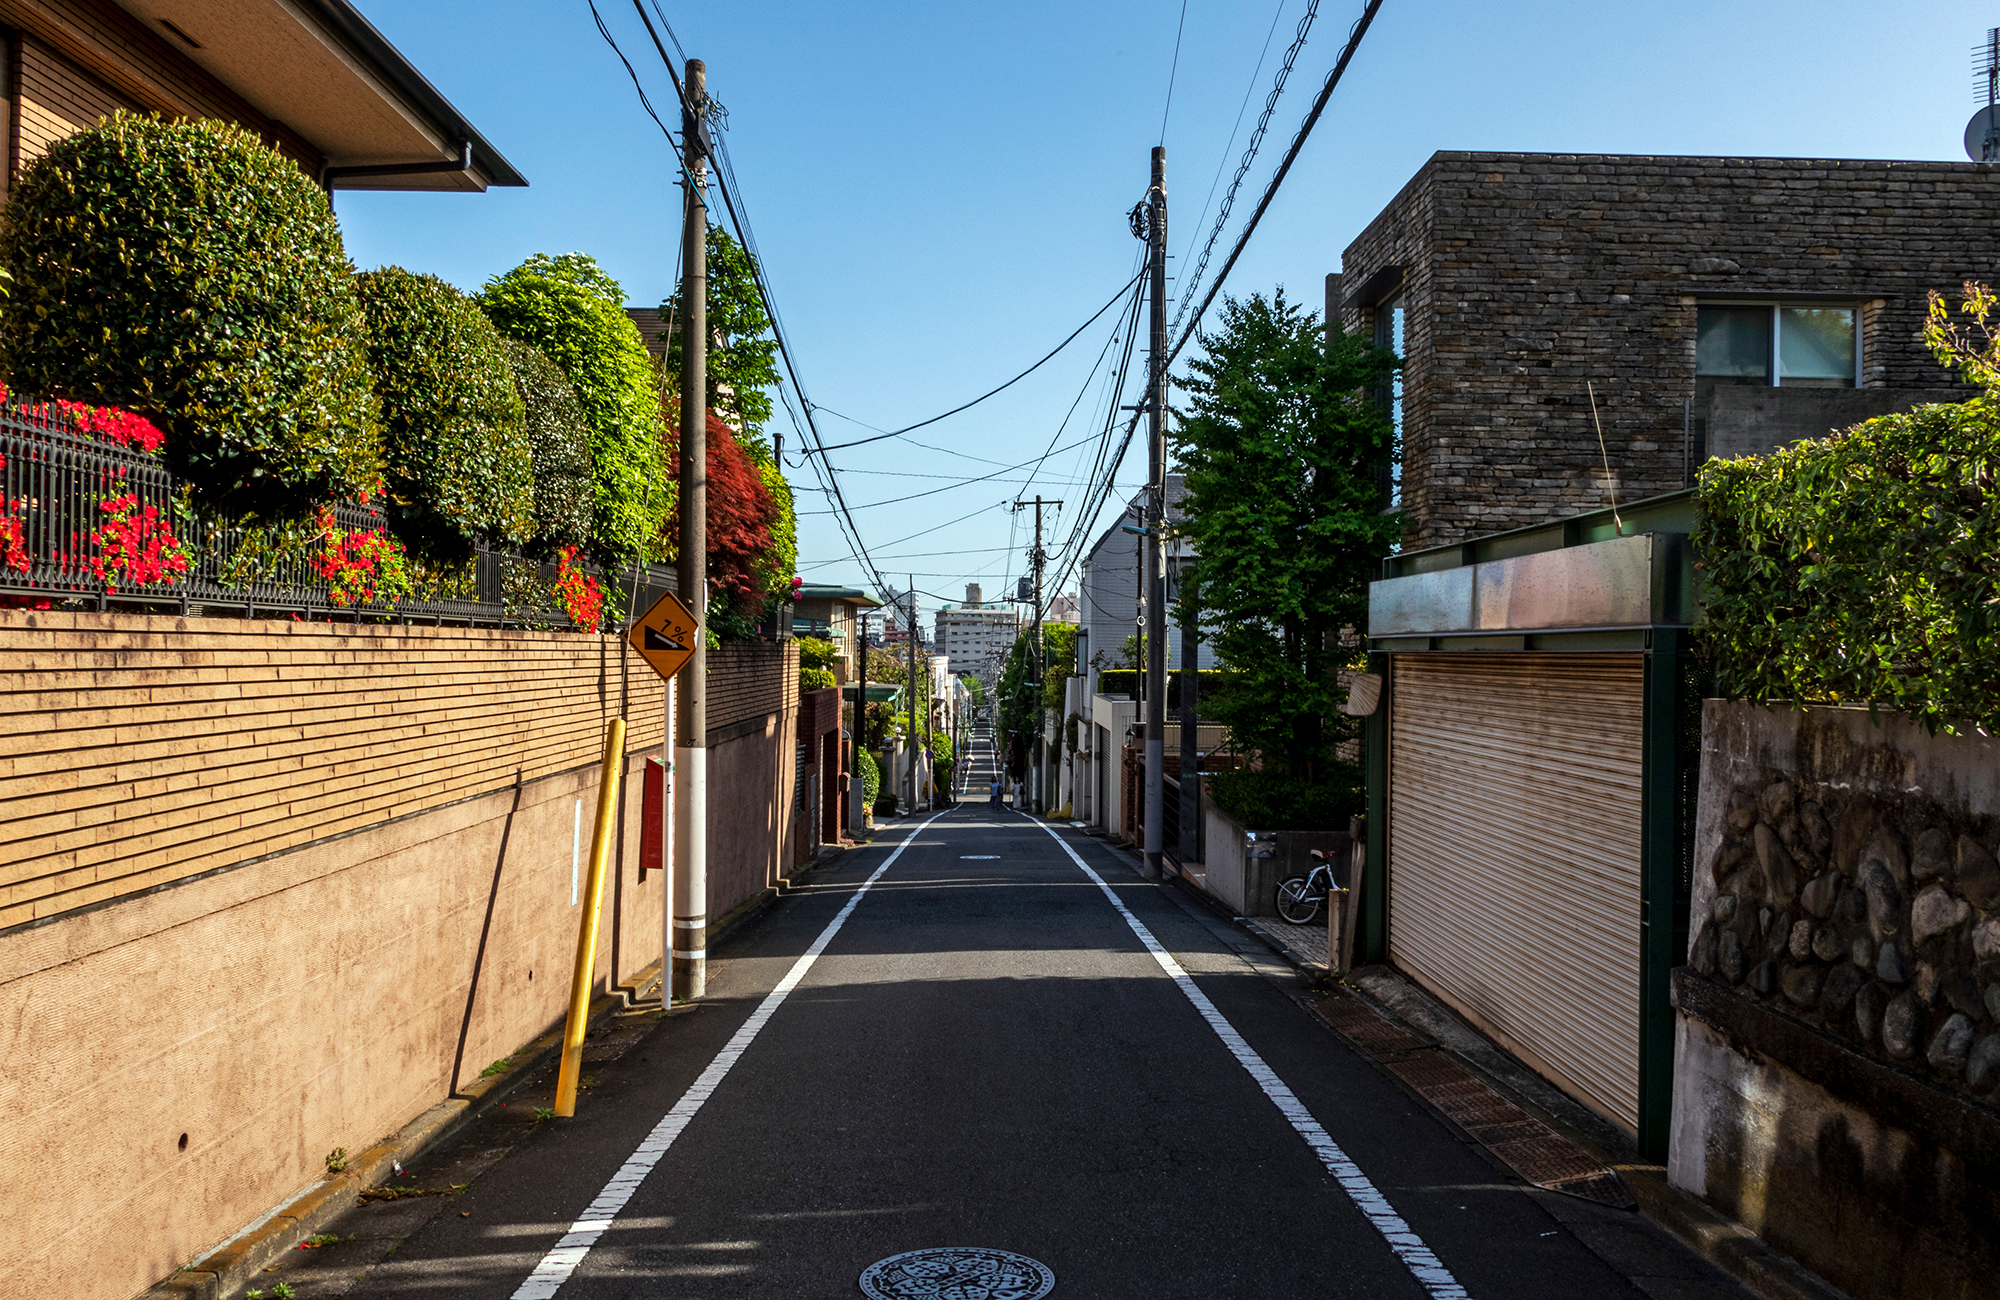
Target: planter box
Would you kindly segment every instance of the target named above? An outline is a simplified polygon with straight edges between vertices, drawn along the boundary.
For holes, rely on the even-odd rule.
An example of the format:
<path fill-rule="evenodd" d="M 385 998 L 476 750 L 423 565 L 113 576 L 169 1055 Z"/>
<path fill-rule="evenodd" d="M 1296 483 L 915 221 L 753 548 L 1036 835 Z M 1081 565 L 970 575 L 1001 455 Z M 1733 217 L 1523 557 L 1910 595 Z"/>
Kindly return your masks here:
<path fill-rule="evenodd" d="M 1353 838 L 1345 831 L 1252 831 L 1236 822 L 1212 801 L 1205 806 L 1205 868 L 1207 889 L 1241 916 L 1275 916 L 1275 885 L 1285 877 L 1311 870 L 1311 849 L 1336 850 L 1342 863 Z M 1253 842 L 1259 856 L 1251 856 Z"/>

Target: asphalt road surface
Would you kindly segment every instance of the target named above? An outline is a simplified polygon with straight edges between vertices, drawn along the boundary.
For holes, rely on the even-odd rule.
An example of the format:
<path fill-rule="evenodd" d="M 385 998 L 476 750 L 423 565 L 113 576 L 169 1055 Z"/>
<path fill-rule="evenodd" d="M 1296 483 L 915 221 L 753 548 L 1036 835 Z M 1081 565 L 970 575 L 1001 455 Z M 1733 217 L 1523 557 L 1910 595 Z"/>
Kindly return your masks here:
<path fill-rule="evenodd" d="M 1136 877 L 1129 858 L 1075 832 L 985 807 L 990 741 L 973 743 L 963 805 L 905 820 L 794 895 L 712 959 L 708 1000 L 698 1008 L 619 1029 L 596 1047 L 576 1119 L 536 1122 L 541 1096 L 523 1092 L 407 1176 L 413 1186 L 464 1187 L 460 1194 L 362 1206 L 335 1233 L 350 1239 L 294 1253 L 263 1283 L 288 1282 L 298 1296 L 654 1298 L 853 1297 L 869 1264 L 920 1247 L 981 1246 L 1022 1253 L 1053 1269 L 1057 1300 L 1160 1300 L 1167 1297 L 1701 1298 L 1745 1294 L 1639 1217 L 1524 1186 L 1354 1053 L 1299 1004 L 1295 979 L 1244 957 L 1229 922 Z M 988 1291 L 943 1288 L 928 1294 L 980 1300 Z"/>

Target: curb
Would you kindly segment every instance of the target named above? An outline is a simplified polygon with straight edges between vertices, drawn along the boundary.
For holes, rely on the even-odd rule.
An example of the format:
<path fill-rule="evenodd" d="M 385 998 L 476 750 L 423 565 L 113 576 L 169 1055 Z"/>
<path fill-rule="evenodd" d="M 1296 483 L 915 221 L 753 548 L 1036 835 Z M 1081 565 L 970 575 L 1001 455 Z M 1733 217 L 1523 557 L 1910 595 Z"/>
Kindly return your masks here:
<path fill-rule="evenodd" d="M 513 1052 L 511 1068 L 496 1076 L 474 1080 L 454 1096 L 429 1108 L 389 1137 L 351 1158 L 344 1172 L 320 1179 L 233 1237 L 138 1295 L 134 1300 L 222 1300 L 250 1284 L 265 1266 L 354 1207 L 362 1190 L 385 1182 L 397 1163 L 407 1163 L 452 1136 L 491 1105 L 512 1093 L 540 1068 L 560 1055 L 563 1032 L 561 1024 Z M 628 1007 L 619 990 L 644 987 L 658 976 L 656 962 L 611 993 L 592 999 L 585 1034 L 595 1032 Z"/>

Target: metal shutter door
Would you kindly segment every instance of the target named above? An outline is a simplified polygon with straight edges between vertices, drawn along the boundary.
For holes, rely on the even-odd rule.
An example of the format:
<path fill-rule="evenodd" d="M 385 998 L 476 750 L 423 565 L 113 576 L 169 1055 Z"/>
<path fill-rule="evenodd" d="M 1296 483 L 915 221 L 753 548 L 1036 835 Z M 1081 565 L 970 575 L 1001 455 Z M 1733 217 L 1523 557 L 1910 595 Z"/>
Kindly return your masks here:
<path fill-rule="evenodd" d="M 1391 703 L 1389 937 L 1391 960 L 1570 1092 L 1632 1131 L 1637 1128 L 1640 989 L 1642 659 L 1639 655 L 1489 654 L 1396 655 Z"/>

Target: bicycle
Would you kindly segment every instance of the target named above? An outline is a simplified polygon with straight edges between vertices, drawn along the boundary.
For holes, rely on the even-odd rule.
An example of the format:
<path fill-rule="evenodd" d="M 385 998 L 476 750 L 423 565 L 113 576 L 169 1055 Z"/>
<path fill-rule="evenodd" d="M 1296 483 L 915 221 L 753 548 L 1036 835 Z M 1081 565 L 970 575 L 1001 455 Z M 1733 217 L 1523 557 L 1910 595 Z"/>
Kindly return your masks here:
<path fill-rule="evenodd" d="M 1276 885 L 1276 907 L 1280 916 L 1288 922 L 1297 925 L 1309 924 L 1319 915 L 1331 892 L 1337 888 L 1333 879 L 1332 860 L 1335 851 L 1315 849 L 1309 852 L 1316 864 L 1308 873 L 1287 877 Z"/>

